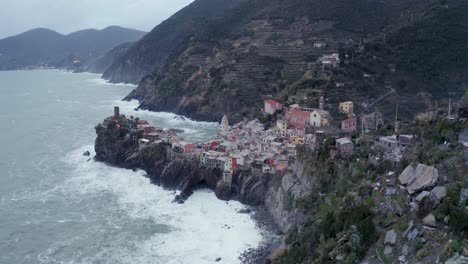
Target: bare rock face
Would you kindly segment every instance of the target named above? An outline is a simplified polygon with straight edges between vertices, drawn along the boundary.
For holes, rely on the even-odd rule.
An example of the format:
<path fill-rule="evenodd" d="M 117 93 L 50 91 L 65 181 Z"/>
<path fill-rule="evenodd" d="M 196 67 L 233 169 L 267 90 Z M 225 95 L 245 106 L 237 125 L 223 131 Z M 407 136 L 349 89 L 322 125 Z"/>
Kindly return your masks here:
<path fill-rule="evenodd" d="M 309 194 L 313 184 L 313 177 L 303 172 L 303 165 L 298 162 L 293 167 L 295 173 L 289 173 L 278 179 L 278 181 L 271 184 L 266 195 L 265 204 L 268 210 L 277 224 L 283 232 L 287 232 L 292 225 L 301 223 L 304 219 L 303 213 L 292 205 L 292 201 L 302 198 Z"/>
<path fill-rule="evenodd" d="M 431 186 L 435 185 L 439 178 L 439 174 L 437 169 L 433 166 L 429 166 L 422 164 L 418 164 L 415 169 L 411 165 L 406 168 L 399 177 L 399 180 L 402 185 L 406 185 L 406 188 L 409 194 L 414 194 L 414 193 Z"/>

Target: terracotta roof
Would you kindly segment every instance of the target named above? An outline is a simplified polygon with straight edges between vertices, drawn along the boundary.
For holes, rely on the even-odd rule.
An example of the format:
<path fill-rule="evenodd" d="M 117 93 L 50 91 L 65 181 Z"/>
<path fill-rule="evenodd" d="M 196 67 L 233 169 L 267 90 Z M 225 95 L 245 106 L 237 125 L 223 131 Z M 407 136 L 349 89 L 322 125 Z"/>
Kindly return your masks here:
<path fill-rule="evenodd" d="M 298 116 L 305 117 L 309 118 L 310 116 L 310 112 L 306 112 L 301 110 L 295 109 L 293 109 L 288 112 L 291 116 L 292 115 Z"/>

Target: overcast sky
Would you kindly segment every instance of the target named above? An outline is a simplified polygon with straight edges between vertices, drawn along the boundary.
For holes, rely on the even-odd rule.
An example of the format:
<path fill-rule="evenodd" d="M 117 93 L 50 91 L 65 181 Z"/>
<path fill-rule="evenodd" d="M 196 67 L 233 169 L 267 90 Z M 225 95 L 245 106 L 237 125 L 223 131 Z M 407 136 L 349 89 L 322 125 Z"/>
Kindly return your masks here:
<path fill-rule="evenodd" d="M 0 39 L 6 37 L 18 34 L 31 29 L 41 27 L 49 28 L 62 33 L 69 33 L 78 30 L 90 28 L 102 29 L 110 25 L 117 25 L 146 31 L 150 31 L 153 27 L 193 1 L 194 0 L 0 0 Z"/>

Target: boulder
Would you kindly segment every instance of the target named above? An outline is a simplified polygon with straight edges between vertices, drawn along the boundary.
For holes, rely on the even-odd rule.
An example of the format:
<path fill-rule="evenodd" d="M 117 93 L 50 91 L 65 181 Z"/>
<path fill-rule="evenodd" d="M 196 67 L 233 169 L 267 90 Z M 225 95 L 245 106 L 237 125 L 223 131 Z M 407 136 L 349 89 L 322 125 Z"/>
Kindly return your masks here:
<path fill-rule="evenodd" d="M 414 170 L 413 166 L 409 165 L 404 170 L 400 175 L 398 179 L 399 181 L 402 185 L 406 185 L 408 184 L 410 179 L 413 175 L 414 174 Z"/>
<path fill-rule="evenodd" d="M 426 191 L 422 191 L 419 195 L 417 195 L 415 199 L 418 203 L 422 201 L 423 199 L 429 195 L 430 195 L 430 192 Z"/>
<path fill-rule="evenodd" d="M 394 229 L 387 231 L 386 236 L 385 234 L 384 244 L 386 244 L 395 245 L 396 243 L 397 235 Z"/>
<path fill-rule="evenodd" d="M 418 229 L 414 229 L 414 230 L 409 233 L 408 232 L 407 239 L 410 241 L 414 240 L 419 234 L 419 230 Z"/>
<path fill-rule="evenodd" d="M 430 227 L 437 227 L 436 221 L 434 215 L 432 214 L 430 214 L 426 216 L 423 220 L 423 224 Z"/>
<path fill-rule="evenodd" d="M 407 237 L 407 236 L 414 226 L 414 222 L 415 221 L 411 220 L 408 222 L 408 226 L 407 229 L 403 232 L 402 236 L 403 234 L 403 237 Z"/>
<path fill-rule="evenodd" d="M 392 254 L 393 250 L 394 249 L 390 246 L 386 246 L 384 249 L 384 253 L 385 255 L 389 255 Z"/>
<path fill-rule="evenodd" d="M 407 191 L 412 194 L 428 187 L 432 186 L 436 183 L 439 178 L 438 170 L 434 166 L 430 166 L 422 164 L 418 164 L 415 169 L 411 166 L 409 166 L 400 174 L 399 179 L 400 183 L 406 186 Z"/>
<path fill-rule="evenodd" d="M 430 194 L 430 197 L 434 204 L 438 204 L 445 196 L 446 198 L 447 192 L 447 188 L 444 186 L 437 186 L 433 188 Z"/>
<path fill-rule="evenodd" d="M 408 256 L 409 252 L 409 248 L 407 244 L 405 244 L 402 248 L 402 255 L 404 256 Z"/>

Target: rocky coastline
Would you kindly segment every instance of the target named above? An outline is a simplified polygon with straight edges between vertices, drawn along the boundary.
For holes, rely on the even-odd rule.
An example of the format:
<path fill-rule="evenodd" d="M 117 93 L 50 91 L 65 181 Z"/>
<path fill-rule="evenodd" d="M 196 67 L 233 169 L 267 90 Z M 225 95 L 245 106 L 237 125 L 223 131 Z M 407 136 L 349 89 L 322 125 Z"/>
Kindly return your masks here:
<path fill-rule="evenodd" d="M 250 213 L 261 229 L 270 234 L 268 240 L 258 248 L 251 248 L 240 257 L 244 263 L 262 263 L 272 250 L 281 246 L 281 234 L 286 233 L 291 226 L 301 220 L 300 213 L 289 208 L 284 202 L 287 196 L 293 199 L 306 195 L 311 183 L 306 180 L 306 176 L 301 174 L 301 167 L 299 163 L 294 166 L 296 173 L 280 175 L 263 174 L 260 169 L 252 167 L 236 170 L 233 175 L 231 186 L 226 185 L 222 178 L 222 170 L 201 167 L 198 161 L 184 154 L 175 152 L 168 143 L 151 144 L 146 146 L 141 146 L 138 141 L 138 133 L 134 128 L 134 121 L 123 118 L 116 122 L 110 117 L 95 128 L 97 136 L 95 143 L 95 160 L 112 166 L 135 170 L 140 169 L 146 171 L 146 175 L 152 183 L 166 189 L 179 191 L 173 202 L 183 203 L 198 188 L 208 188 L 214 191 L 217 198 L 225 201 L 236 200 L 250 207 L 247 211 L 239 213 Z"/>

